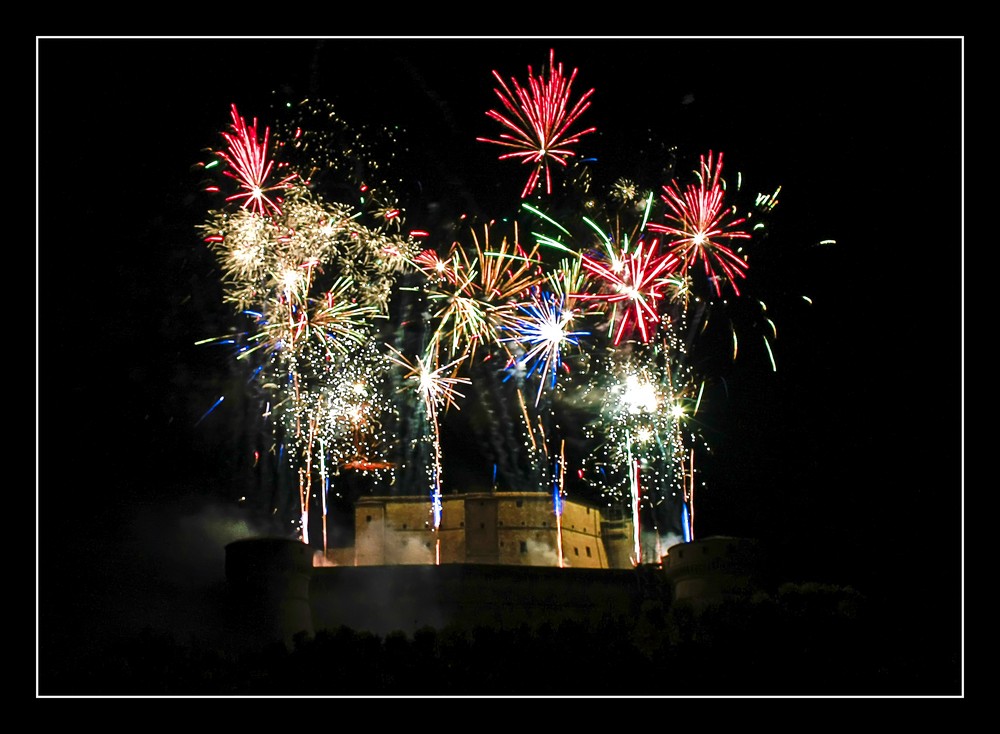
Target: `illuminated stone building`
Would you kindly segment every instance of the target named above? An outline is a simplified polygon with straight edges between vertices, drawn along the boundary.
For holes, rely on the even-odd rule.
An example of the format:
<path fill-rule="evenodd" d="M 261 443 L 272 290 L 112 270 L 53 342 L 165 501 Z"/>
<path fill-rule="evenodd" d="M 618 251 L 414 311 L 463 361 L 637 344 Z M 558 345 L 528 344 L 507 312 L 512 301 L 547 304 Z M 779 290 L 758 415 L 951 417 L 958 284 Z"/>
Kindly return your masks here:
<path fill-rule="evenodd" d="M 440 527 L 433 529 L 429 497 L 363 497 L 357 503 L 355 509 L 355 542 L 353 548 L 335 550 L 327 554 L 329 561 L 337 565 L 362 566 L 448 564 L 495 564 L 517 566 L 541 566 L 598 569 L 631 568 L 630 545 L 631 523 L 627 521 L 606 521 L 596 506 L 563 499 L 561 516 L 556 517 L 551 495 L 535 492 L 484 492 L 443 496 Z"/>

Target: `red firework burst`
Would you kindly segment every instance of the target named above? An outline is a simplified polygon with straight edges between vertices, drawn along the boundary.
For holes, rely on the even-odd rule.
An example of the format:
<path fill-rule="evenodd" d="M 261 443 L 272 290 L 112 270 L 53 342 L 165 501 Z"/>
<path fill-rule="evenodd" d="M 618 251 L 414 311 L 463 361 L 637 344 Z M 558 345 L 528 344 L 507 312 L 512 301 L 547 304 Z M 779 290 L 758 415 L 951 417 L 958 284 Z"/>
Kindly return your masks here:
<path fill-rule="evenodd" d="M 679 263 L 677 256 L 671 253 L 657 254 L 658 240 L 653 240 L 646 249 L 641 241 L 634 251 L 621 255 L 614 267 L 609 267 L 602 262 L 586 256 L 582 256 L 582 266 L 590 273 L 600 279 L 602 285 L 601 292 L 594 294 L 582 293 L 573 295 L 581 299 L 598 299 L 610 303 L 616 310 L 620 303 L 624 306 L 613 341 L 616 346 L 620 343 L 624 336 L 638 330 L 644 343 L 648 343 L 653 336 L 659 319 L 658 302 L 667 296 L 666 290 L 671 284 L 663 276 L 673 271 Z"/>
<path fill-rule="evenodd" d="M 714 285 L 717 295 L 721 295 L 721 276 L 728 278 L 737 296 L 740 292 L 735 279 L 745 277 L 748 266 L 745 260 L 724 243 L 725 241 L 751 238 L 749 233 L 733 229 L 744 222 L 744 218 L 731 219 L 732 208 L 724 208 L 724 190 L 720 179 L 723 157 L 721 152 L 714 167 L 712 151 L 707 157 L 701 156 L 700 183 L 688 185 L 682 192 L 676 181 L 664 187 L 665 194 L 661 197 L 671 211 L 664 216 L 669 221 L 665 224 L 649 223 L 649 230 L 667 234 L 674 238 L 668 242 L 669 251 L 680 260 L 679 272 L 685 274 L 690 266 L 699 260 L 703 261 L 705 273 Z"/>
<path fill-rule="evenodd" d="M 244 200 L 242 206 L 260 215 L 269 215 L 268 209 L 280 215 L 280 197 L 275 197 L 276 201 L 267 196 L 267 192 L 288 189 L 297 174 L 292 174 L 274 183 L 267 184 L 275 163 L 267 157 L 269 129 L 265 127 L 262 141 L 258 140 L 256 118 L 250 126 L 239 116 L 235 103 L 231 107 L 232 125 L 232 133 L 224 132 L 222 134 L 228 145 L 227 151 L 221 151 L 217 154 L 231 167 L 223 173 L 238 182 L 241 191 L 227 198 L 226 201 Z"/>
<path fill-rule="evenodd" d="M 571 86 L 578 72 L 575 68 L 568 78 L 564 76 L 562 64 L 556 65 L 554 61 L 554 50 L 550 50 L 549 77 L 540 74 L 537 78 L 532 76 L 532 67 L 528 66 L 528 87 L 523 87 L 512 77 L 510 88 L 494 69 L 493 74 L 501 86 L 494 89 L 510 116 L 489 109 L 486 114 L 506 127 L 511 133 L 499 134 L 499 139 L 477 138 L 478 141 L 497 144 L 515 150 L 498 156 L 500 160 L 513 158 L 533 167 L 521 195 L 524 199 L 539 184 L 541 173 L 545 172 L 546 192 L 551 193 L 550 160 L 566 167 L 566 159 L 575 153 L 569 148 L 578 142 L 581 136 L 596 131 L 593 127 L 572 134 L 569 129 L 590 105 L 589 99 L 595 90 L 590 89 L 570 107 Z"/>

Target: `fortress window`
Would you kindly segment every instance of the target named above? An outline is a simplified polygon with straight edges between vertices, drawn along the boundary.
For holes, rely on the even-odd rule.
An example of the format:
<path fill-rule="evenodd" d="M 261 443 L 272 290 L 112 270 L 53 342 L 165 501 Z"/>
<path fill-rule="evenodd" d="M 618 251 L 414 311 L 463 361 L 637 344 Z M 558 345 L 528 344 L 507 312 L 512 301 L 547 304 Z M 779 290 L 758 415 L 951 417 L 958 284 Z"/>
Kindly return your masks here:
<path fill-rule="evenodd" d="M 367 515 L 366 518 L 366 522 L 371 522 L 372 518 L 372 516 L 371 515 Z"/>
<path fill-rule="evenodd" d="M 588 545 L 585 549 L 587 558 L 592 557 L 591 549 Z"/>
<path fill-rule="evenodd" d="M 517 500 L 516 501 L 516 507 L 521 508 L 523 505 L 523 500 L 519 499 Z"/>
<path fill-rule="evenodd" d="M 527 545 L 526 541 L 520 541 L 520 552 L 523 554 L 527 553 Z"/>
<path fill-rule="evenodd" d="M 480 523 L 480 528 L 483 529 L 485 529 L 485 523 L 483 522 Z"/>
<path fill-rule="evenodd" d="M 574 547 L 574 554 L 575 556 L 579 556 L 579 553 L 578 548 Z"/>

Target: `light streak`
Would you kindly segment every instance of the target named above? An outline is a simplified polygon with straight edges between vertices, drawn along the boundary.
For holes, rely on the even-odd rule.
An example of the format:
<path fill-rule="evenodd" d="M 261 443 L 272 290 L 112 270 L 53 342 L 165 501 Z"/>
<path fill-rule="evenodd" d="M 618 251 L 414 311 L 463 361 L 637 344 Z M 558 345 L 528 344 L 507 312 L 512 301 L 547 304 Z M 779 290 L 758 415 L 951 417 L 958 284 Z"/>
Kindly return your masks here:
<path fill-rule="evenodd" d="M 225 396 L 220 396 L 213 404 L 201 417 L 196 423 L 195 425 L 198 425 L 223 402 Z"/>

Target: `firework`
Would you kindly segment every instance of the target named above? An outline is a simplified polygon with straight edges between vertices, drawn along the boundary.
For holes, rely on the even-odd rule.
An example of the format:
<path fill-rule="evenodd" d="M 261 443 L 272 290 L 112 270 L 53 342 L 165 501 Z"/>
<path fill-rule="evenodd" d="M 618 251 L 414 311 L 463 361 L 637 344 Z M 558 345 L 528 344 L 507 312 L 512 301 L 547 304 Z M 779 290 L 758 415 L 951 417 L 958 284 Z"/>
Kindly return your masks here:
<path fill-rule="evenodd" d="M 409 360 L 393 347 L 386 345 L 392 353 L 390 359 L 393 363 L 403 367 L 405 371 L 403 379 L 411 384 L 424 405 L 428 416 L 436 414 L 441 410 L 453 406 L 457 408 L 456 399 L 465 396 L 457 390 L 459 385 L 468 385 L 472 383 L 468 378 L 454 377 L 455 371 L 464 358 L 460 358 L 441 366 L 433 366 L 431 358 L 418 354 L 413 361 Z"/>
<path fill-rule="evenodd" d="M 269 182 L 275 161 L 268 159 L 269 128 L 265 127 L 262 141 L 258 139 L 256 118 L 249 127 L 233 103 L 231 107 L 231 132 L 222 132 L 228 148 L 217 153 L 230 167 L 224 173 L 239 184 L 241 192 L 228 197 L 227 201 L 243 201 L 242 206 L 259 215 L 281 214 L 280 197 L 270 198 L 267 193 L 288 189 L 297 176 L 293 173 L 275 182 Z"/>
<path fill-rule="evenodd" d="M 338 163 L 320 164 L 316 156 L 324 153 L 317 141 L 333 139 L 279 126 L 274 148 L 283 153 L 287 175 L 277 180 L 268 127 L 259 136 L 256 119 L 249 126 L 232 105 L 232 132 L 223 134 L 229 147 L 218 155 L 229 167 L 221 173 L 240 182 L 242 192 L 225 200 L 235 206 L 212 211 L 201 229 L 221 265 L 225 299 L 250 318 L 250 328 L 236 339 L 238 359 L 253 361 L 252 378 L 268 397 L 264 417 L 272 422 L 276 446 L 297 475 L 299 492 L 298 530 L 303 542 L 309 543 L 310 509 L 317 500 L 323 511 L 324 549 L 326 545 L 326 518 L 331 477 L 348 470 L 391 482 L 394 463 L 384 455 L 390 444 L 385 425 L 394 421 L 395 406 L 384 397 L 388 363 L 375 347 L 374 322 L 386 318 L 389 299 L 399 274 L 417 269 L 413 261 L 420 249 L 410 236 L 402 234 L 402 211 L 390 194 L 379 198 L 367 182 L 348 183 L 347 190 L 357 192 L 359 206 L 328 200 L 313 187 L 318 171 L 350 169 L 349 154 L 339 148 L 326 150 Z M 306 165 L 302 174 L 288 167 L 288 159 Z M 346 148 L 361 147 L 348 140 Z M 379 166 L 360 167 L 369 172 Z"/>
<path fill-rule="evenodd" d="M 654 240 L 648 243 L 640 242 L 633 251 L 624 253 L 609 264 L 584 255 L 582 263 L 585 269 L 601 280 L 604 286 L 602 292 L 595 294 L 577 294 L 578 298 L 603 300 L 617 309 L 619 303 L 623 306 L 613 340 L 616 347 L 623 338 L 638 329 L 642 342 L 648 342 L 653 336 L 660 319 L 659 302 L 667 296 L 669 281 L 663 277 L 677 266 L 677 258 L 671 254 L 661 255 L 657 253 L 658 241 Z"/>
<path fill-rule="evenodd" d="M 315 494 L 313 484 L 315 469 L 319 469 L 320 496 L 325 534 L 327 498 L 331 482 L 329 466 L 336 475 L 342 470 L 354 470 L 370 474 L 378 479 L 391 480 L 393 465 L 383 454 L 390 443 L 384 427 L 387 418 L 395 414 L 395 407 L 385 396 L 387 365 L 374 340 L 369 339 L 355 347 L 332 354 L 315 346 L 297 351 L 291 359 L 273 366 L 272 376 L 285 378 L 269 384 L 275 395 L 276 430 L 287 451 L 288 459 L 298 476 L 300 507 L 300 531 L 303 542 L 309 543 L 310 511 Z"/>
<path fill-rule="evenodd" d="M 440 366 L 434 366 L 427 357 L 418 355 L 413 361 L 409 360 L 393 347 L 386 345 L 392 353 L 390 360 L 405 369 L 404 380 L 411 383 L 423 406 L 425 415 L 432 429 L 431 437 L 434 453 L 433 463 L 431 467 L 431 510 L 433 531 L 438 532 L 440 528 L 442 511 L 441 486 L 442 464 L 442 455 L 438 414 L 440 410 L 455 405 L 456 398 L 465 396 L 458 392 L 458 385 L 471 385 L 471 379 L 452 376 L 464 357 Z M 437 537 L 435 554 L 436 562 L 440 564 L 440 538 Z"/>
<path fill-rule="evenodd" d="M 713 284 L 716 295 L 721 295 L 721 283 L 723 276 L 729 281 L 735 293 L 740 295 L 737 279 L 745 277 L 748 265 L 745 260 L 727 245 L 727 241 L 749 239 L 750 234 L 734 228 L 745 222 L 744 218 L 732 218 L 732 209 L 724 206 L 724 189 L 720 179 L 723 160 L 722 152 L 713 167 L 713 155 L 710 151 L 707 157 L 702 156 L 698 184 L 688 185 L 683 191 L 675 181 L 664 187 L 663 199 L 669 210 L 665 215 L 667 224 L 649 223 L 649 230 L 670 235 L 669 251 L 679 259 L 678 271 L 685 275 L 691 266 L 700 260 L 703 264 L 705 274 Z"/>
<path fill-rule="evenodd" d="M 424 249 L 413 260 L 413 264 L 421 270 L 430 281 L 445 281 L 452 285 L 458 285 L 461 279 L 460 265 L 455 258 L 442 259 L 434 249 Z"/>
<path fill-rule="evenodd" d="M 534 78 L 531 66 L 528 66 L 528 87 L 523 87 L 513 77 L 509 87 L 496 70 L 492 72 L 501 87 L 494 89 L 508 114 L 489 109 L 486 114 L 501 124 L 510 132 L 500 134 L 499 139 L 477 138 L 480 142 L 487 142 L 513 149 L 514 151 L 500 155 L 499 160 L 516 159 L 532 168 L 520 197 L 525 198 L 538 186 L 543 172 L 545 176 L 546 193 L 552 193 L 550 161 L 566 166 L 566 159 L 575 154 L 571 147 L 579 142 L 581 136 L 596 131 L 593 127 L 570 133 L 570 128 L 590 105 L 593 89 L 588 90 L 576 102 L 571 104 L 571 88 L 577 74 L 576 68 L 568 77 L 564 76 L 562 63 L 555 65 L 554 50 L 550 50 L 548 79 L 543 73 Z"/>
<path fill-rule="evenodd" d="M 556 467 L 554 474 L 553 493 L 553 500 L 554 514 L 556 518 L 557 532 L 557 556 L 560 569 L 564 566 L 564 562 L 562 538 L 562 522 L 563 500 L 565 473 L 565 441 L 562 441 L 560 449 L 560 454 L 557 460 Z"/>
<path fill-rule="evenodd" d="M 443 457 L 440 437 L 442 417 L 464 397 L 462 387 L 476 384 L 477 407 L 488 414 L 482 423 L 495 452 L 493 469 L 514 487 L 551 491 L 561 553 L 561 519 L 567 463 L 558 410 L 578 411 L 593 448 L 579 474 L 632 515 L 634 563 L 658 562 L 664 544 L 693 538 L 695 445 L 700 439 L 694 419 L 704 383 L 689 366 L 693 343 L 705 330 L 727 282 L 739 297 L 749 268 L 738 243 L 750 238 L 726 197 L 721 154 L 702 156 L 697 184 L 683 187 L 673 180 L 659 198 L 636 179 L 621 176 L 608 188 L 609 207 L 602 209 L 586 166 L 572 160 L 583 137 L 596 130 L 578 125 L 595 91 L 572 95 L 577 69 L 566 75 L 551 49 L 548 64 L 537 76 L 529 65 L 526 84 L 493 73 L 501 105 L 485 114 L 503 128 L 496 137 L 476 139 L 505 148 L 499 159 L 519 161 L 530 170 L 520 198 L 552 191 L 555 165 L 567 168 L 575 191 L 586 195 L 577 224 L 567 228 L 523 201 L 521 206 L 554 227 L 523 246 L 515 219 L 512 237 L 491 237 L 492 224 L 471 230 L 472 242 L 428 247 L 416 242 L 428 233 L 406 227 L 402 203 L 364 138 L 344 124 L 330 107 L 309 100 L 280 108 L 290 116 L 272 129 L 245 121 L 231 105 L 231 124 L 213 170 L 240 186 L 200 229 L 217 256 L 226 300 L 250 320 L 247 332 L 214 341 L 236 343 L 238 358 L 252 363 L 252 379 L 267 397 L 266 418 L 272 422 L 278 455 L 288 462 L 298 479 L 298 526 L 302 540 L 309 544 L 310 512 L 320 505 L 325 549 L 329 493 L 337 492 L 334 477 L 348 471 L 382 481 L 406 465 L 427 473 L 433 531 L 441 530 Z M 397 350 L 376 321 L 399 318 Z M 757 198 L 756 208 L 765 215 L 777 204 L 778 192 Z M 420 460 L 391 461 L 389 451 L 398 444 Z M 398 290 L 417 292 L 401 304 L 392 300 Z M 404 391 L 413 412 L 396 413 Z"/>
<path fill-rule="evenodd" d="M 688 442 L 697 439 L 690 423 L 697 412 L 698 387 L 691 370 L 672 364 L 678 357 L 677 344 L 665 339 L 625 356 L 613 351 L 595 377 L 591 387 L 600 402 L 594 422 L 588 427 L 590 435 L 600 440 L 588 460 L 590 480 L 609 501 L 627 508 L 632 522 L 634 563 L 657 562 L 667 546 L 687 538 L 689 530 L 683 525 L 691 494 L 686 483 L 689 471 L 686 459 L 689 452 Z"/>
<path fill-rule="evenodd" d="M 540 378 L 535 403 L 537 407 L 545 384 L 554 388 L 559 369 L 562 365 L 562 351 L 568 346 L 579 346 L 579 337 L 587 335 L 587 331 L 570 331 L 571 324 L 578 315 L 574 310 L 566 309 L 563 298 L 547 291 L 535 290 L 530 301 L 517 307 L 517 314 L 503 327 L 514 335 L 500 340 L 506 343 L 514 342 L 523 347 L 525 352 L 514 359 L 525 372 L 526 379 L 537 371 Z"/>
<path fill-rule="evenodd" d="M 295 279 L 298 274 L 293 272 L 286 276 L 283 295 L 268 304 L 268 312 L 246 311 L 255 318 L 256 330 L 249 338 L 252 347 L 242 353 L 242 358 L 259 349 L 269 352 L 280 352 L 284 356 L 296 352 L 304 342 L 314 341 L 321 345 L 327 357 L 331 357 L 333 351 L 348 352 L 355 345 L 361 344 L 368 338 L 367 329 L 371 319 L 380 313 L 372 306 L 355 303 L 348 295 L 352 285 L 350 281 L 341 280 L 319 298 L 308 297 L 307 277 Z"/>
<path fill-rule="evenodd" d="M 449 256 L 444 279 L 436 278 L 428 285 L 427 296 L 434 311 L 432 317 L 437 324 L 428 348 L 429 352 L 443 349 L 449 360 L 466 353 L 472 360 L 480 347 L 502 346 L 502 329 L 522 296 L 545 279 L 536 247 L 528 253 L 518 244 L 516 229 L 513 243 L 505 237 L 498 247 L 490 247 L 489 227 L 485 227 L 482 244 L 473 229 L 474 250 L 471 254 L 456 242 Z"/>

